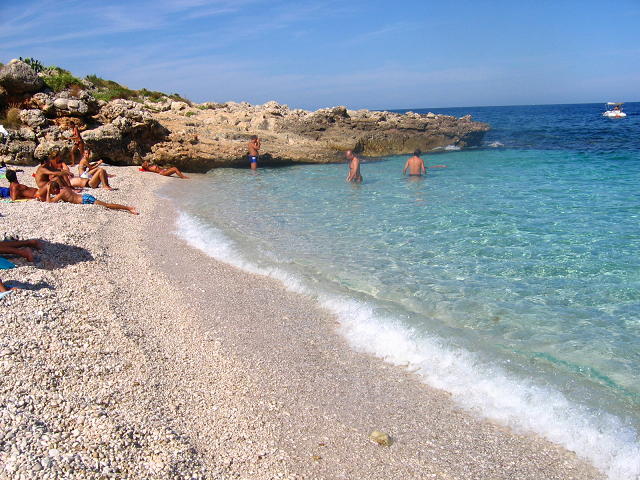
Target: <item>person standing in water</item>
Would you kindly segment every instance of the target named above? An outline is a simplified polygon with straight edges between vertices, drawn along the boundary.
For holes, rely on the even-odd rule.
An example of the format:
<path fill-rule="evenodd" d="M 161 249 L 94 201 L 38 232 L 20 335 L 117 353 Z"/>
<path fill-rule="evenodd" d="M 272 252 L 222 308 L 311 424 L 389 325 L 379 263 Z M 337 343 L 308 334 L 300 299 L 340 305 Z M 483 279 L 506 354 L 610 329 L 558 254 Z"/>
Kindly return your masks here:
<path fill-rule="evenodd" d="M 409 170 L 409 176 L 420 176 L 426 174 L 426 169 L 423 161 L 420 157 L 422 151 L 418 149 L 414 151 L 413 156 L 407 160 L 403 170 L 403 175 L 405 175 L 407 170 Z"/>
<path fill-rule="evenodd" d="M 250 162 L 250 167 L 253 171 L 257 169 L 257 164 L 259 157 L 259 151 L 261 146 L 261 142 L 258 136 L 252 135 L 248 144 L 248 158 Z"/>
<path fill-rule="evenodd" d="M 358 157 L 350 150 L 345 151 L 345 156 L 349 162 L 349 172 L 346 181 L 353 183 L 362 183 L 363 178 L 360 172 L 360 161 Z"/>

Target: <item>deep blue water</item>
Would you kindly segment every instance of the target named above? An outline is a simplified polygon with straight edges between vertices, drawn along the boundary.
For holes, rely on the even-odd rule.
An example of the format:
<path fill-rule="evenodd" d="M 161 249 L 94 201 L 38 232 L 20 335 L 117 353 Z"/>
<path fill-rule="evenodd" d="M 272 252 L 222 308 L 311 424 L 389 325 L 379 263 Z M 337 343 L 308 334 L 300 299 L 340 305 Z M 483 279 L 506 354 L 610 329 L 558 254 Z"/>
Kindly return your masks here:
<path fill-rule="evenodd" d="M 519 429 L 537 432 L 589 459 L 614 479 L 635 479 L 640 475 L 640 447 L 637 434 L 640 423 L 640 192 L 640 103 L 626 104 L 627 119 L 602 118 L 603 105 L 516 106 L 413 110 L 462 116 L 468 114 L 493 126 L 481 148 L 426 154 L 427 164 L 445 164 L 447 168 L 432 168 L 425 179 L 406 179 L 400 175 L 406 155 L 362 164 L 363 185 L 346 185 L 344 165 L 311 165 L 259 170 L 256 176 L 245 170 L 220 169 L 186 182 L 173 182 L 166 190 L 182 212 L 177 232 L 193 245 L 239 267 L 278 278 L 290 288 L 312 296 L 339 317 L 342 332 L 355 348 L 416 369 L 427 383 L 450 391 L 461 406 Z"/>
<path fill-rule="evenodd" d="M 610 119 L 600 116 L 605 109 L 604 104 L 580 104 L 486 107 L 462 107 L 412 110 L 418 113 L 432 113 L 460 116 L 471 114 L 474 120 L 490 123 L 492 130 L 485 136 L 485 145 L 497 141 L 503 143 L 506 148 L 546 150 L 569 150 L 579 152 L 594 152 L 613 153 L 636 152 L 640 151 L 640 138 L 638 134 L 640 123 L 640 101 L 624 104 L 624 110 L 627 115 L 626 119 Z"/>

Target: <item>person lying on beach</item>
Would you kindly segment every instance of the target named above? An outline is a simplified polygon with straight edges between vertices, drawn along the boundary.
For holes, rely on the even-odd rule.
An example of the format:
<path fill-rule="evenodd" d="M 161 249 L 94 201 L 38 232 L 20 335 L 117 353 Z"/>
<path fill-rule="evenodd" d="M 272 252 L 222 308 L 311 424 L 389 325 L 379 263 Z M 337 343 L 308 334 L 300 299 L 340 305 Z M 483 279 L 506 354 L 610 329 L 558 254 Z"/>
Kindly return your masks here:
<path fill-rule="evenodd" d="M 164 168 L 164 169 L 157 165 L 151 165 L 148 161 L 144 161 L 140 168 L 145 171 L 156 173 L 165 176 L 170 176 L 174 174 L 183 179 L 187 179 L 190 178 L 186 176 L 176 167 Z"/>
<path fill-rule="evenodd" d="M 360 161 L 358 157 L 350 150 L 345 151 L 345 156 L 349 161 L 349 173 L 345 181 L 355 183 L 362 183 L 363 179 L 360 172 Z"/>
<path fill-rule="evenodd" d="M 70 172 L 57 167 L 56 159 L 60 155 L 58 151 L 52 151 L 45 160 L 43 160 L 37 169 L 34 175 L 36 183 L 39 189 L 45 187 L 48 183 L 54 179 L 58 181 L 60 185 L 67 186 L 71 186 L 70 181 Z"/>
<path fill-rule="evenodd" d="M 259 151 L 261 147 L 261 142 L 258 136 L 252 135 L 248 144 L 248 158 L 250 163 L 250 167 L 253 171 L 257 169 L 257 162 L 259 158 Z"/>
<path fill-rule="evenodd" d="M 423 153 L 418 149 L 414 151 L 413 156 L 408 159 L 405 165 L 402 173 L 405 175 L 408 168 L 410 176 L 420 176 L 426 174 L 426 170 L 424 162 L 420 156 Z"/>
<path fill-rule="evenodd" d="M 103 189 L 112 190 L 108 181 L 108 176 L 106 172 L 103 168 L 97 168 L 93 175 L 82 177 L 74 176 L 70 170 L 68 165 L 62 160 L 62 156 L 58 153 L 55 157 L 50 160 L 50 164 L 56 169 L 63 171 L 67 171 L 69 174 L 69 186 L 76 188 L 98 188 L 101 184 Z"/>
<path fill-rule="evenodd" d="M 70 152 L 71 166 L 75 166 L 75 151 L 79 151 L 81 159 L 84 157 L 85 151 L 85 144 L 80 134 L 78 127 L 74 124 L 73 131 L 73 136 L 70 138 L 73 140 L 74 144 Z"/>
<path fill-rule="evenodd" d="M 33 253 L 33 249 L 42 249 L 42 243 L 36 239 L 31 239 L 27 240 L 22 240 L 0 241 L 0 255 L 4 254 L 9 255 L 16 255 L 24 258 L 28 261 L 32 263 L 34 258 Z"/>
<path fill-rule="evenodd" d="M 133 207 L 117 204 L 113 204 L 100 201 L 91 195 L 86 193 L 82 194 L 75 193 L 70 187 L 64 187 L 59 185 L 56 181 L 53 181 L 48 184 L 45 197 L 46 202 L 51 203 L 66 202 L 76 204 L 96 204 L 110 209 L 125 210 L 135 215 L 139 214 L 135 208 Z"/>
<path fill-rule="evenodd" d="M 21 184 L 18 182 L 17 175 L 16 171 L 9 169 L 6 173 L 6 178 L 9 182 L 9 197 L 11 200 L 34 199 L 38 193 L 38 189 Z"/>

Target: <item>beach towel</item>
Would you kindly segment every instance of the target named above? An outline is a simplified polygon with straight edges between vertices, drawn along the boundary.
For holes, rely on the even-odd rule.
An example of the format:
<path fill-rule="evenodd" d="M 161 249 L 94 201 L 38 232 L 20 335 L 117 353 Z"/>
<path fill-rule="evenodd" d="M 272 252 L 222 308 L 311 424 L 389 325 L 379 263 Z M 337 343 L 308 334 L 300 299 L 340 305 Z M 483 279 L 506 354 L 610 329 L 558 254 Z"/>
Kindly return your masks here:
<path fill-rule="evenodd" d="M 0 257 L 0 269 L 10 269 L 15 267 L 16 265 L 5 258 L 4 257 Z"/>

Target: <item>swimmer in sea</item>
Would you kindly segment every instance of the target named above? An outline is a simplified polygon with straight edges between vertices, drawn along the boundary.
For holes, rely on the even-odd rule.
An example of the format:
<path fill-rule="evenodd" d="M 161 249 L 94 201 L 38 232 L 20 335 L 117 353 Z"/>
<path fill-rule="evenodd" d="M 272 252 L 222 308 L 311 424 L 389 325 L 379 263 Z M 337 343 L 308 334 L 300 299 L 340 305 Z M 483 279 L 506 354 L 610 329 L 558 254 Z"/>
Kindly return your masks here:
<path fill-rule="evenodd" d="M 409 170 L 409 176 L 420 176 L 426 173 L 426 169 L 423 161 L 420 157 L 422 152 L 418 149 L 414 151 L 413 156 L 407 160 L 403 170 L 403 175 L 405 175 L 407 170 Z"/>
<path fill-rule="evenodd" d="M 362 183 L 363 178 L 360 172 L 360 159 L 350 150 L 345 151 L 345 156 L 349 162 L 349 172 L 346 181 L 353 183 Z"/>
<path fill-rule="evenodd" d="M 250 163 L 250 167 L 253 171 L 257 169 L 257 162 L 259 158 L 259 151 L 261 147 L 261 142 L 258 136 L 252 135 L 248 144 L 248 158 Z"/>

